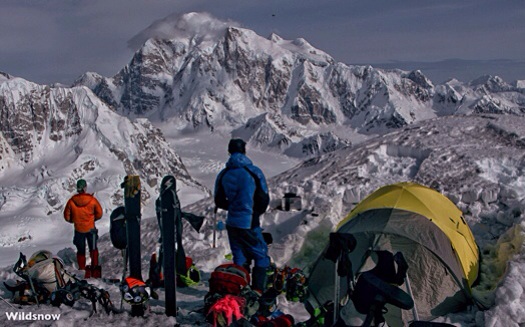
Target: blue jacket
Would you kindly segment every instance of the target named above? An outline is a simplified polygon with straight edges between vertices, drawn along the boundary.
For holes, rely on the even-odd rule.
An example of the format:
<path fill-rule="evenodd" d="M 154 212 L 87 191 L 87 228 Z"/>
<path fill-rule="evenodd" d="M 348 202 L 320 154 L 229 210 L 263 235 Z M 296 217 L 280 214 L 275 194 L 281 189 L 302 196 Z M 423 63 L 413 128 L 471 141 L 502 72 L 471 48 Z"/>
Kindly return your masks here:
<path fill-rule="evenodd" d="M 239 153 L 233 153 L 230 157 L 226 164 L 226 168 L 221 171 L 217 177 L 215 184 L 215 195 L 217 200 L 219 188 L 219 181 L 224 189 L 225 196 L 228 202 L 228 214 L 226 224 L 230 226 L 245 229 L 249 229 L 256 226 L 260 226 L 258 220 L 255 225 L 252 225 L 253 209 L 253 199 L 256 187 L 255 180 L 244 167 L 248 169 L 258 177 L 260 181 L 262 190 L 268 194 L 268 187 L 263 172 L 256 166 L 252 162 L 246 155 Z"/>

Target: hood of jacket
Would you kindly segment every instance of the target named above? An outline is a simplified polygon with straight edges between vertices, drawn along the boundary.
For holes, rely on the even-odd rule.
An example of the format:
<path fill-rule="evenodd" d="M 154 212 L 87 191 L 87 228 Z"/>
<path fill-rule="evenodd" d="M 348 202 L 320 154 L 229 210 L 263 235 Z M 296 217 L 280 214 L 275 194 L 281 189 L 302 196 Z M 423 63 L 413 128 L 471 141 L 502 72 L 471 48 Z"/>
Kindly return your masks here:
<path fill-rule="evenodd" d="M 226 164 L 226 167 L 231 169 L 232 168 L 241 168 L 247 166 L 252 166 L 253 164 L 251 160 L 245 155 L 241 153 L 233 153 L 230 157 Z"/>
<path fill-rule="evenodd" d="M 88 193 L 80 193 L 78 194 L 77 194 L 72 197 L 72 200 L 77 207 L 84 207 L 88 205 L 92 200 L 93 199 L 93 195 Z"/>

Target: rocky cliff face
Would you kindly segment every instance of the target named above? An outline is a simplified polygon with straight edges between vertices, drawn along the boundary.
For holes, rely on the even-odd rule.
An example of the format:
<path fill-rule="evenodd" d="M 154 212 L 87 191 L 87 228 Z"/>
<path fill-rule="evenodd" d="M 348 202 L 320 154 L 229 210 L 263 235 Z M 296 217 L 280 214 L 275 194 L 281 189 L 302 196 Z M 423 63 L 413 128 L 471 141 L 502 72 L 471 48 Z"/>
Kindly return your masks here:
<path fill-rule="evenodd" d="M 252 129 L 253 145 L 270 146 L 262 140 L 272 138 L 264 133 L 279 134 L 284 141 L 273 143 L 281 152 L 295 144 L 294 137 L 310 137 L 313 130 L 319 134 L 328 133 L 336 126 L 366 134 L 377 133 L 442 115 L 496 112 L 522 114 L 525 110 L 525 97 L 522 90 L 495 77 L 486 77 L 468 84 L 451 81 L 443 85 L 435 85 L 419 71 L 381 70 L 366 66 L 350 66 L 336 62 L 327 54 L 313 47 L 303 39 L 285 40 L 274 34 L 266 39 L 247 29 L 230 26 L 211 37 L 198 34 L 149 39 L 135 54 L 131 62 L 115 76 L 108 78 L 89 73 L 79 79 L 75 85 L 86 85 L 115 111 L 129 116 L 174 121 L 180 128 L 220 130 L 228 132 L 239 128 Z M 264 130 L 254 130 L 251 119 L 266 113 L 269 125 L 261 126 Z M 180 20 L 196 18 L 194 13 L 182 16 Z M 341 146 L 352 141 L 342 136 Z M 269 126 L 278 128 L 270 132 Z"/>
<path fill-rule="evenodd" d="M 74 92 L 64 89 L 53 89 L 48 86 L 41 86 L 19 79 L 9 79 L 11 80 L 0 85 L 0 124 L 2 133 L 7 145 L 4 151 L 11 150 L 21 164 L 27 164 L 34 159 L 36 148 L 41 144 L 49 141 L 56 142 L 79 135 L 83 130 L 77 104 L 74 98 Z"/>
<path fill-rule="evenodd" d="M 143 183 L 143 200 L 147 201 L 156 194 L 160 180 L 166 173 L 175 175 L 181 187 L 191 189 L 205 196 L 209 194 L 208 190 L 190 177 L 181 159 L 165 140 L 160 130 L 152 125 L 147 119 L 140 118 L 133 121 L 114 112 L 89 89 L 85 87 L 61 88 L 35 84 L 19 78 L 4 75 L 0 83 L 0 168 L 1 192 L 5 200 L 24 198 L 24 193 L 37 193 L 35 203 L 48 214 L 60 211 L 68 197 L 74 192 L 76 179 L 87 178 L 90 189 L 100 194 L 106 210 L 122 203 L 122 192 L 119 185 L 125 175 L 136 174 L 141 176 Z"/>

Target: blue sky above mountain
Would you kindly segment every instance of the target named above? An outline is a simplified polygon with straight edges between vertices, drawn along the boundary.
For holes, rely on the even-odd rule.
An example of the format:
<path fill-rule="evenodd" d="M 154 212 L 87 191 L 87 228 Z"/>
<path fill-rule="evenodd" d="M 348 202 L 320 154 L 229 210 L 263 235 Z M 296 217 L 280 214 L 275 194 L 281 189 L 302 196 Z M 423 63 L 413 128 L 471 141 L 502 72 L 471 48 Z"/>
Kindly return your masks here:
<path fill-rule="evenodd" d="M 422 69 L 417 65 L 433 63 L 455 75 L 449 76 L 467 81 L 473 77 L 487 74 L 500 76 L 509 81 L 525 78 L 525 66 L 522 59 L 525 45 L 517 40 L 523 39 L 525 28 L 522 22 L 525 15 L 520 1 L 454 1 L 450 0 L 433 3 L 408 0 L 394 2 L 385 0 L 361 2 L 340 0 L 327 2 L 311 1 L 275 1 L 251 2 L 232 0 L 211 3 L 207 1 L 149 1 L 131 0 L 68 2 L 54 0 L 42 2 L 7 0 L 0 3 L 0 42 L 2 49 L 0 56 L 0 70 L 39 83 L 69 83 L 86 71 L 94 71 L 106 76 L 111 76 L 130 59 L 132 50 L 128 46 L 128 41 L 146 29 L 153 23 L 170 15 L 191 12 L 207 12 L 221 21 L 229 21 L 264 36 L 275 33 L 286 39 L 304 38 L 315 47 L 329 53 L 335 60 L 350 64 L 371 64 L 377 67 L 403 62 L 403 70 Z M 453 68 L 445 65 L 451 57 L 467 60 L 466 64 Z M 438 83 L 443 80 L 438 68 L 423 72 Z M 504 65 L 495 59 L 507 59 Z"/>

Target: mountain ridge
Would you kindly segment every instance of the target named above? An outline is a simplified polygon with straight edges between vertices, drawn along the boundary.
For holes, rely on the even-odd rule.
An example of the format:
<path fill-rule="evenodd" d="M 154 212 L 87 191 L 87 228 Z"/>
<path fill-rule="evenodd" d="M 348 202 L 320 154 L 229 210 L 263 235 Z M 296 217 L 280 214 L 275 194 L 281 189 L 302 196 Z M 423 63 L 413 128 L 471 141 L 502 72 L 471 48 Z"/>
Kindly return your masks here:
<path fill-rule="evenodd" d="M 525 111 L 525 97 L 522 89 L 507 83 L 498 77 L 481 78 L 468 83 L 453 80 L 436 85 L 419 70 L 409 71 L 376 69 L 370 66 L 350 66 L 337 62 L 321 50 L 314 48 L 305 39 L 285 40 L 275 33 L 265 38 L 248 29 L 228 25 L 225 21 L 220 33 L 204 40 L 200 34 L 171 37 L 164 34 L 162 38 L 150 38 L 138 49 L 130 63 L 111 78 L 86 74 L 78 79 L 73 85 L 87 85 L 114 110 L 130 117 L 146 117 L 152 120 L 168 120 L 181 129 L 208 129 L 229 133 L 246 125 L 251 119 L 267 112 L 272 114 L 266 118 L 273 121 L 273 126 L 286 126 L 270 131 L 265 127 L 270 134 L 280 134 L 287 144 L 275 147 L 275 151 L 306 157 L 323 153 L 323 146 L 318 143 L 314 152 L 309 151 L 309 146 L 300 144 L 294 136 L 310 137 L 312 131 L 322 134 L 331 133 L 334 128 L 365 134 L 378 134 L 416 122 L 442 115 L 497 112 L 522 115 Z M 264 140 L 272 137 L 254 129 L 251 135 L 244 133 L 253 147 L 268 148 Z M 350 138 L 339 133 L 331 135 L 333 139 L 342 140 L 335 149 L 352 142 Z M 209 19 L 194 13 L 179 17 L 181 21 L 193 19 Z M 304 153 L 286 149 L 292 147 L 304 147 Z"/>

